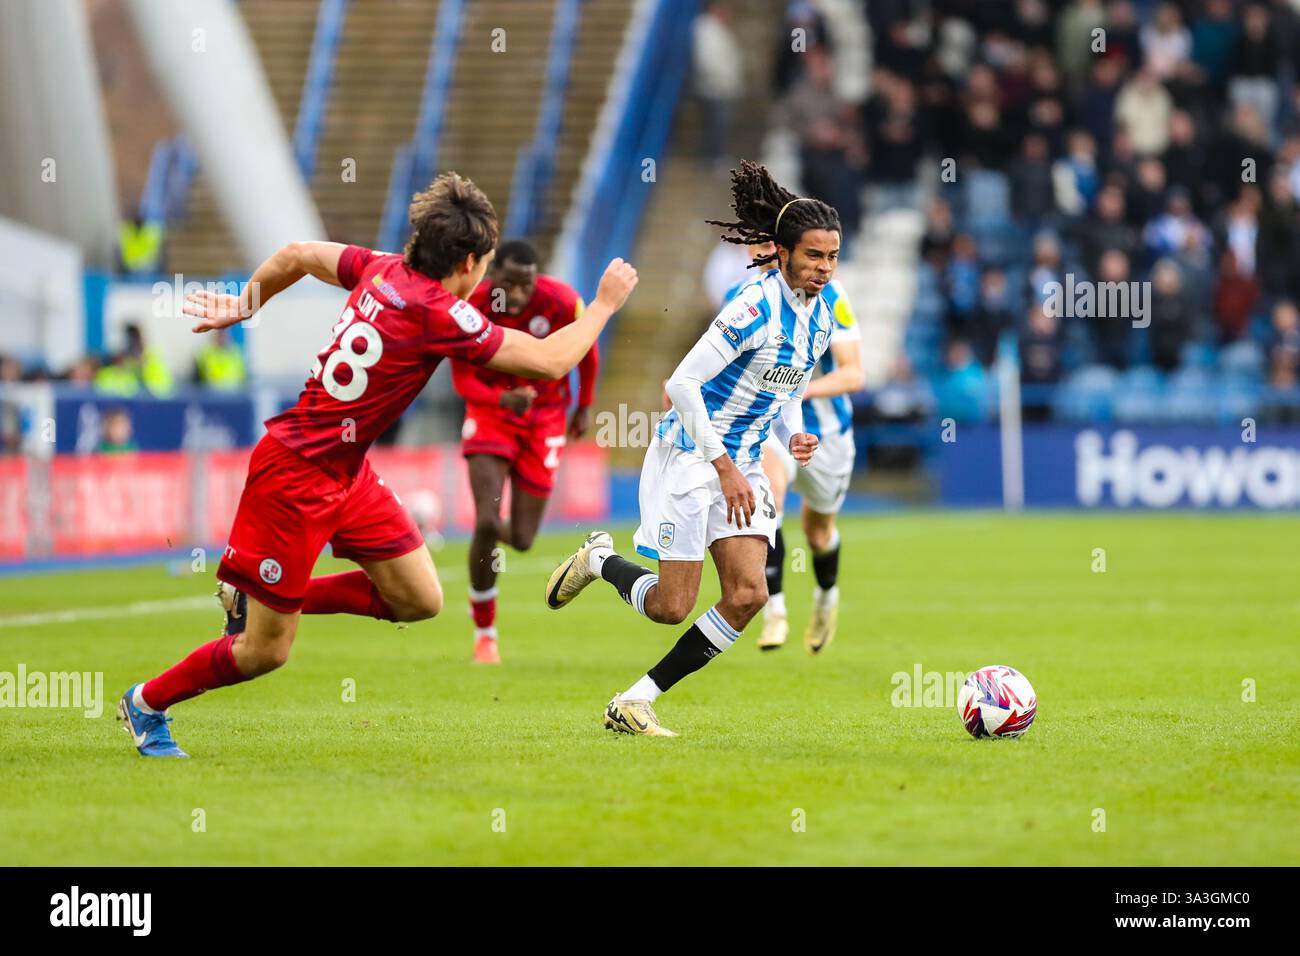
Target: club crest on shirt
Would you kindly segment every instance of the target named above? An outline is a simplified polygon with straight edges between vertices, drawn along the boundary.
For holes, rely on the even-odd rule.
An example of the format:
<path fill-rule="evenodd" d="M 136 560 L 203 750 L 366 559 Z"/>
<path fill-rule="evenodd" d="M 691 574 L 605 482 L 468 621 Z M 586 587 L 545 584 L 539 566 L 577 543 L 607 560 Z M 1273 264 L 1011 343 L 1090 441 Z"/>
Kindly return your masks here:
<path fill-rule="evenodd" d="M 758 386 L 760 390 L 780 394 L 792 394 L 802 382 L 806 374 L 804 370 L 782 365 L 772 365 L 765 369 L 759 377 Z"/>
<path fill-rule="evenodd" d="M 659 531 L 658 540 L 660 547 L 665 549 L 670 548 L 673 542 L 675 533 L 675 526 L 673 522 L 662 522 L 659 527 Z"/>
<path fill-rule="evenodd" d="M 278 561 L 272 558 L 266 558 L 261 564 L 259 568 L 259 574 L 263 581 L 269 585 L 274 585 L 279 581 L 282 575 L 282 568 Z"/>
<path fill-rule="evenodd" d="M 828 331 L 822 330 L 817 330 L 814 335 L 813 355 L 818 355 L 822 354 L 826 347 L 829 335 Z"/>
<path fill-rule="evenodd" d="M 549 334 L 551 330 L 551 322 L 546 316 L 538 315 L 530 319 L 528 325 L 528 331 L 534 336 L 538 338 L 542 338 Z"/>

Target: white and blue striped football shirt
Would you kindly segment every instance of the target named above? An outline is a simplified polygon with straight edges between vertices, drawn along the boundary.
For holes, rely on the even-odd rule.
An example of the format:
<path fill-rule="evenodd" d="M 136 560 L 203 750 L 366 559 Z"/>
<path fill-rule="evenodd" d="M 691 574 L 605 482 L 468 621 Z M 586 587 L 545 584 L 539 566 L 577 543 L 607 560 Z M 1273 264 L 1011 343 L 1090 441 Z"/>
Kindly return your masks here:
<path fill-rule="evenodd" d="M 847 393 L 825 398 L 805 399 L 802 406 L 804 430 L 820 439 L 851 431 L 853 415 L 851 399 Z M 860 330 L 854 313 L 843 286 L 838 279 L 834 279 L 819 293 L 829 309 L 833 322 L 831 342 L 850 341 L 860 342 Z M 836 367 L 833 352 L 828 348 L 820 360 L 819 367 L 822 374 L 831 373 Z M 746 278 L 730 287 L 725 294 L 724 301 L 728 303 L 755 280 Z"/>
<path fill-rule="evenodd" d="M 731 360 L 723 370 L 702 385 L 702 395 L 709 419 L 729 456 L 737 462 L 756 460 L 773 421 L 787 401 L 800 394 L 827 350 L 834 325 L 831 309 L 820 294 L 803 305 L 776 267 L 748 283 L 725 305 L 704 336 L 723 357 Z M 655 434 L 685 451 L 694 451 L 697 446 L 683 425 L 680 411 L 674 407 L 659 424 Z"/>

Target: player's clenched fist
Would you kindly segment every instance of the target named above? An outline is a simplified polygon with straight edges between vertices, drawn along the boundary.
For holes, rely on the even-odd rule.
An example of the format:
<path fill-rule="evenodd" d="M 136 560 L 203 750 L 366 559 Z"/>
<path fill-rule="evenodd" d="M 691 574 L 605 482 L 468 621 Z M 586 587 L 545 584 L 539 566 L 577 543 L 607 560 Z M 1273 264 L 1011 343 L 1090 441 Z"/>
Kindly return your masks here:
<path fill-rule="evenodd" d="M 614 258 L 608 265 L 600 281 L 596 297 L 596 301 L 606 307 L 613 313 L 622 307 L 637 283 L 637 272 L 633 266 L 621 258 Z"/>
<path fill-rule="evenodd" d="M 812 456 L 819 444 L 819 439 L 810 433 L 800 432 L 791 437 L 789 449 L 790 453 L 801 466 L 807 466 Z"/>

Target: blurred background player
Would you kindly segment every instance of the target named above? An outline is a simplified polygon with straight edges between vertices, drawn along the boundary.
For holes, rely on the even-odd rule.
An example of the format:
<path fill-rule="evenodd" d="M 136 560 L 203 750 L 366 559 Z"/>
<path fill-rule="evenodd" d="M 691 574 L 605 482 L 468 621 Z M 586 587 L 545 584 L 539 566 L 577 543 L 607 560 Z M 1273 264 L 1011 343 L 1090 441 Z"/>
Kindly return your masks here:
<path fill-rule="evenodd" d="M 169 707 L 212 689 L 239 683 L 275 670 L 287 661 L 301 614 L 349 613 L 395 622 L 429 619 L 440 612 L 444 597 L 433 560 L 413 519 L 368 463 L 367 450 L 416 397 L 443 358 L 454 355 L 516 374 L 556 379 L 577 365 L 635 285 L 635 270 L 616 258 L 603 275 L 594 305 L 584 316 L 544 340 L 493 324 L 463 299 L 481 282 L 499 237 L 495 209 L 479 188 L 454 173 L 445 173 L 412 200 L 409 217 L 414 230 L 401 256 L 327 242 L 291 243 L 260 265 L 239 296 L 202 292 L 189 294 L 183 311 L 198 318 L 194 332 L 208 332 L 251 318 L 260 305 L 309 274 L 352 293 L 295 406 L 267 421 L 267 432 L 253 452 L 235 520 L 217 574 L 227 623 L 222 634 L 152 680 L 127 688 L 117 710 L 143 756 L 185 757 L 169 732 Z M 361 570 L 312 577 L 312 570 L 326 542 L 337 556 L 356 562 Z"/>
<path fill-rule="evenodd" d="M 843 285 L 835 278 L 820 292 L 829 307 L 834 321 L 830 347 L 819 363 L 820 374 L 807 387 L 802 410 L 805 430 L 819 438 L 818 454 L 801 470 L 787 450 L 771 437 L 764 443 L 762 462 L 776 503 L 777 526 L 766 569 L 769 596 L 758 646 L 763 651 L 783 646 L 789 634 L 783 582 L 785 550 L 782 528 L 786 491 L 792 482 L 803 497 L 801 517 L 805 537 L 812 554 L 816 585 L 811 616 L 805 634 L 805 649 L 816 655 L 835 638 L 839 598 L 837 583 L 840 545 L 835 519 L 844 502 L 852 475 L 855 456 L 850 395 L 865 386 L 860 331 Z M 748 246 L 753 261 L 772 256 L 775 250 L 771 242 Z M 731 287 L 724 296 L 728 303 L 755 279 L 745 278 Z"/>
<path fill-rule="evenodd" d="M 606 706 L 604 727 L 629 734 L 675 736 L 659 723 L 653 704 L 659 695 L 730 647 L 767 600 L 764 566 L 776 529 L 776 508 L 761 462 L 761 448 L 770 430 L 800 464 L 807 465 L 819 442 L 803 428 L 801 407 L 811 376 L 829 346 L 833 320 L 821 293 L 831 280 L 839 253 L 840 231 L 837 211 L 819 200 L 797 197 L 778 185 L 763 166 L 744 161 L 731 177 L 735 222 L 708 221 L 737 234 L 726 239 L 737 244 L 774 243 L 771 255 L 754 260 L 755 266 L 777 263 L 726 305 L 669 378 L 667 390 L 674 407 L 660 423 L 646 454 L 639 485 L 640 525 L 633 538 L 638 553 L 659 561 L 659 575 L 616 554 L 609 533 L 594 531 L 579 550 L 553 572 L 547 584 L 547 604 L 554 609 L 566 605 L 596 577 L 604 577 L 637 612 L 658 623 L 677 624 L 684 620 L 697 601 L 706 549 L 712 555 L 722 589 L 719 602 L 699 617 L 658 664 Z"/>
<path fill-rule="evenodd" d="M 467 405 L 461 437 L 476 513 L 469 553 L 470 609 L 474 624 L 474 659 L 481 663 L 500 663 L 496 622 L 497 543 L 525 552 L 532 546 L 553 486 L 565 440 L 579 438 L 590 428 L 599 353 L 594 344 L 578 365 L 578 401 L 569 418 L 571 399 L 569 374 L 555 380 L 530 379 L 457 360 L 452 361 L 453 384 Z M 469 297 L 469 302 L 499 325 L 543 338 L 578 319 L 584 304 L 575 289 L 556 278 L 539 273 L 539 257 L 533 246 L 523 240 L 502 243 L 484 280 Z M 502 519 L 502 496 L 507 475 L 511 479 L 509 519 Z"/>

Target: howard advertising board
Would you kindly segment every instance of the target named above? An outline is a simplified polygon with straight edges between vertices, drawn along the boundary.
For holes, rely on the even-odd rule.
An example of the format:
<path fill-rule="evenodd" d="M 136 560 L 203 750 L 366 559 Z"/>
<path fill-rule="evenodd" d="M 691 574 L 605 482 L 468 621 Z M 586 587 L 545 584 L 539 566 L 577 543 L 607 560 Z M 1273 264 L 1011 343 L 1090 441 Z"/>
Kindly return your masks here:
<path fill-rule="evenodd" d="M 1300 428 L 1112 427 L 1026 426 L 1023 436 L 1025 506 L 1051 507 L 1151 509 L 1290 509 L 1300 504 Z M 955 441 L 937 446 L 942 503 L 966 506 L 994 506 L 1003 503 L 1000 443 L 997 425 L 958 426 Z"/>

